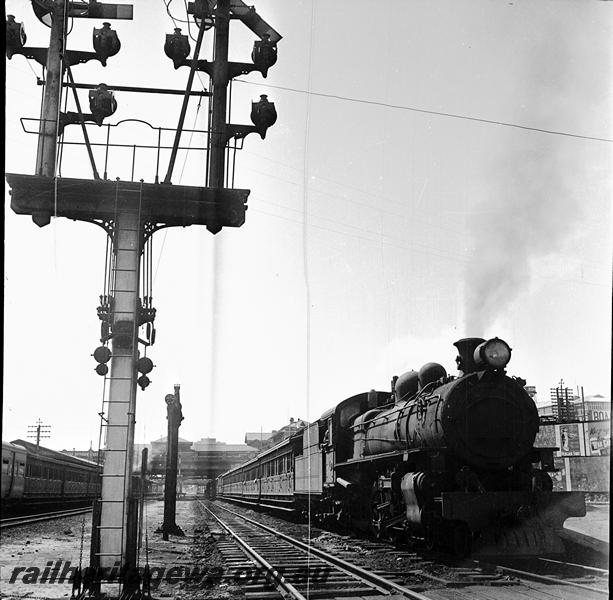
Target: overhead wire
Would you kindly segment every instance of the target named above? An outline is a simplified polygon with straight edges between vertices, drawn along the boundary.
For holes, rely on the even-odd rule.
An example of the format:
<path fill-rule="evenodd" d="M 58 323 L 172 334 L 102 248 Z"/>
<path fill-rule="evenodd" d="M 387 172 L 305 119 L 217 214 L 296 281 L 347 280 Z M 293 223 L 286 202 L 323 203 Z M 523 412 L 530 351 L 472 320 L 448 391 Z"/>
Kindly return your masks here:
<path fill-rule="evenodd" d="M 373 243 L 382 243 L 389 246 L 404 250 L 409 250 L 430 256 L 434 256 L 454 262 L 467 263 L 468 259 L 464 260 L 459 258 L 457 254 L 443 254 L 434 252 L 429 246 L 415 242 L 411 239 L 411 246 L 407 246 L 397 243 L 399 239 L 388 235 L 366 230 L 353 226 L 348 226 L 369 235 L 378 236 L 378 240 L 362 236 L 355 233 L 351 233 L 330 227 L 319 225 L 310 222 L 306 225 L 310 228 L 329 232 L 344 236 L 361 240 Z M 250 212 L 264 215 L 305 226 L 304 225 L 305 221 L 273 213 L 267 212 L 252 206 Z M 390 241 L 384 239 L 389 237 Z M 420 245 L 424 249 L 419 249 Z"/>
<path fill-rule="evenodd" d="M 535 127 L 504 121 L 471 116 L 458 113 L 453 113 L 420 108 L 411 106 L 392 104 L 383 102 L 350 97 L 320 92 L 316 92 L 283 86 L 277 86 L 266 83 L 267 87 L 277 89 L 308 95 L 362 104 L 377 106 L 392 109 L 408 111 L 432 115 L 465 120 L 538 132 L 553 135 L 564 136 L 573 138 L 612 143 L 613 139 L 603 137 L 584 135 L 556 130 Z M 234 81 L 250 85 L 256 85 L 261 86 L 261 84 L 241 79 L 237 79 Z"/>
<path fill-rule="evenodd" d="M 378 210 L 396 218 L 405 220 L 407 215 L 378 207 L 368 203 L 359 201 L 339 194 L 322 190 L 311 190 L 319 195 L 342 200 L 355 205 L 374 210 Z M 462 231 L 445 226 L 439 221 L 432 221 L 417 214 L 412 214 L 410 217 L 412 222 L 419 222 L 426 226 L 430 226 L 434 229 L 448 232 L 452 234 L 461 235 Z M 254 172 L 265 177 L 285 182 L 293 186 L 297 186 L 301 184 L 291 180 L 254 169 L 245 167 L 242 169 Z M 297 210 L 286 206 L 274 205 L 289 210 Z M 263 200 L 264 203 L 271 204 L 269 201 Z M 371 198 L 370 193 L 366 197 Z M 317 217 L 317 215 L 310 213 L 313 216 Z M 309 186 L 309 190 L 313 189 Z M 338 185 L 344 185 L 339 183 Z"/>

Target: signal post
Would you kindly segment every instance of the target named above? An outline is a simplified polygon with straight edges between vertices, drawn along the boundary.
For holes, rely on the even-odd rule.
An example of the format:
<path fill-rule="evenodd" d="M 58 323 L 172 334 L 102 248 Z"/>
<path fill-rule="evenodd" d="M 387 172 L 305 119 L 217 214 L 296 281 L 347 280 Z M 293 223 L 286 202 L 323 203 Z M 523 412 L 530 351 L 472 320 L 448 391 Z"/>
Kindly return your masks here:
<path fill-rule="evenodd" d="M 99 364 L 95 371 L 107 378 L 110 390 L 100 417 L 106 441 L 101 496 L 94 508 L 90 568 L 79 582 L 79 593 L 96 594 L 106 582 L 101 570 L 119 573 L 119 595 L 127 597 L 141 587 L 138 578 L 129 581 L 126 574 L 137 566 L 138 500 L 132 493 L 132 466 L 137 384 L 145 390 L 153 363 L 139 354 L 139 343 L 149 346 L 156 340 L 150 329 L 156 310 L 139 299 L 141 256 L 147 240 L 161 227 L 203 225 L 214 234 L 223 228 L 243 226 L 249 189 L 224 188 L 224 153 L 230 138 L 240 139 L 255 131 L 264 139 L 267 128 L 277 120 L 273 104 L 264 99 L 252 105 L 252 126 L 226 124 L 227 87 L 231 77 L 257 70 L 264 75 L 276 60 L 276 43 L 281 37 L 241 0 L 197 0 L 189 3 L 190 11 L 199 27 L 215 26 L 215 61 L 186 60 L 185 45 L 179 55 L 172 56 L 176 68 L 189 65 L 191 71 L 167 176 L 163 184 L 99 179 L 84 122 L 93 120 L 100 125 L 116 108 L 111 85 L 89 91 L 91 114 L 82 113 L 75 86 L 72 85 L 78 113 L 62 113 L 59 108 L 65 73 L 74 85 L 71 67 L 90 60 L 105 61 L 119 51 L 118 37 L 108 24 L 94 31 L 94 53 L 66 49 L 66 23 L 68 18 L 132 19 L 132 5 L 56 0 L 33 0 L 35 15 L 51 27 L 49 49 L 26 47 L 23 26 L 12 17 L 7 18 L 7 57 L 21 54 L 46 66 L 45 88 L 40 126 L 35 175 L 5 174 L 11 190 L 11 209 L 18 214 L 30 215 L 39 227 L 49 224 L 52 216 L 93 223 L 103 228 L 112 242 L 111 285 L 98 310 L 102 344 L 93 355 Z M 212 130 L 210 136 L 209 164 L 204 166 L 208 187 L 172 185 L 170 179 L 183 125 L 182 120 L 191 92 L 191 82 L 195 69 L 207 72 L 212 78 Z M 80 124 L 94 174 L 94 179 L 56 177 L 58 137 L 68 124 Z M 227 61 L 229 20 L 239 19 L 261 39 L 254 44 L 253 63 L 232 63 Z M 139 328 L 147 324 L 146 341 L 139 338 Z M 178 31 L 171 39 L 184 43 Z"/>

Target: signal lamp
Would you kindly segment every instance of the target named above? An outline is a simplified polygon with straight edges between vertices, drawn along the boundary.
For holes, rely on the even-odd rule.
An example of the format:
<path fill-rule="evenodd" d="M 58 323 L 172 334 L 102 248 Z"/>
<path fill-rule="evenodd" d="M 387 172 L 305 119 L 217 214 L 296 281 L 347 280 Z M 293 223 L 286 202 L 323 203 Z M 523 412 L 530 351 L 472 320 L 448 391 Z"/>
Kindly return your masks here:
<path fill-rule="evenodd" d="M 262 139 L 265 139 L 267 129 L 275 123 L 277 119 L 277 115 L 274 103 L 269 102 L 267 99 L 267 95 L 264 94 L 260 96 L 260 102 L 252 102 L 251 119 Z"/>
<path fill-rule="evenodd" d="M 117 54 L 121 48 L 121 44 L 117 35 L 116 31 L 111 29 L 110 23 L 104 21 L 102 29 L 93 28 L 93 46 L 96 54 L 103 66 L 106 66 L 106 59 Z"/>
<path fill-rule="evenodd" d="M 108 90 L 106 84 L 102 83 L 96 88 L 89 91 L 89 103 L 92 114 L 96 123 L 101 126 L 104 118 L 112 115 L 117 110 L 117 103 L 112 92 Z"/>
<path fill-rule="evenodd" d="M 107 365 L 103 363 L 101 363 L 96 366 L 95 370 L 98 375 L 104 376 L 108 373 L 109 369 Z"/>
<path fill-rule="evenodd" d="M 189 2 L 187 12 L 193 15 L 196 24 L 199 28 L 204 27 L 205 31 L 210 29 L 214 24 L 214 19 L 211 12 L 211 5 L 214 6 L 215 2 L 211 2 L 211 0 L 196 0 L 193 2 Z"/>
<path fill-rule="evenodd" d="M 167 56 L 172 59 L 175 67 L 175 69 L 180 67 L 189 54 L 191 49 L 190 46 L 188 36 L 181 34 L 181 29 L 176 27 L 173 34 L 166 34 L 166 41 L 164 45 L 164 51 Z"/>
<path fill-rule="evenodd" d="M 506 342 L 498 338 L 493 338 L 477 346 L 474 352 L 474 359 L 477 366 L 481 368 L 500 369 L 504 368 L 510 360 L 511 354 L 511 348 Z"/>
<path fill-rule="evenodd" d="M 7 15 L 6 24 L 6 56 L 10 59 L 15 52 L 22 49 L 26 42 L 26 34 L 22 23 L 16 23 L 14 15 Z"/>
<path fill-rule="evenodd" d="M 255 41 L 251 56 L 253 63 L 266 79 L 268 69 L 276 63 L 277 59 L 277 47 L 275 43 L 270 41 L 270 36 L 264 33 L 262 41 Z"/>
<path fill-rule="evenodd" d="M 143 391 L 144 391 L 147 386 L 151 383 L 151 380 L 145 375 L 141 375 L 137 380 L 138 385 L 140 386 Z"/>
<path fill-rule="evenodd" d="M 44 24 L 48 27 L 51 27 L 53 18 L 52 14 L 53 12 L 53 7 L 54 3 L 53 0 L 32 0 L 32 7 L 35 14 L 38 19 Z"/>
<path fill-rule="evenodd" d="M 111 356 L 111 352 L 108 347 L 104 346 L 99 346 L 101 347 L 96 348 L 93 354 L 94 359 L 99 363 L 106 363 L 110 360 Z"/>
<path fill-rule="evenodd" d="M 138 371 L 144 374 L 150 373 L 154 367 L 153 363 L 150 358 L 146 357 L 141 357 L 143 358 L 138 359 L 136 363 L 136 367 Z"/>

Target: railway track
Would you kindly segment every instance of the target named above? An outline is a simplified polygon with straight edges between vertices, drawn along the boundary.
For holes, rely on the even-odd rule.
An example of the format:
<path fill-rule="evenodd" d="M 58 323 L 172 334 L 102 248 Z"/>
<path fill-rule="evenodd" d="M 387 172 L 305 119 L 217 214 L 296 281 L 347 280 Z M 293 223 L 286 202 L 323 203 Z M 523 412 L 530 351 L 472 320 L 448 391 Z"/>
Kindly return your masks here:
<path fill-rule="evenodd" d="M 358 597 L 384 595 L 400 598 L 426 598 L 430 600 L 471 600 L 476 597 L 482 600 L 518 599 L 533 598 L 539 600 L 599 600 L 608 597 L 608 570 L 547 558 L 517 559 L 499 564 L 477 560 L 454 561 L 437 555 L 425 556 L 404 550 L 386 542 L 337 537 L 340 543 L 320 543 L 318 537 L 313 537 L 311 546 L 290 538 L 224 507 L 214 503 L 214 510 L 230 520 L 239 537 L 249 523 L 251 529 L 258 527 L 261 534 L 255 548 L 263 548 L 262 555 L 270 551 L 266 548 L 281 542 L 273 542 L 272 535 L 279 535 L 289 546 L 276 546 L 279 550 L 266 557 L 270 568 L 281 574 L 286 581 L 292 582 L 292 577 L 298 576 L 298 582 L 294 587 L 306 598 L 319 598 Z M 250 564 L 230 539 L 226 537 L 217 543 L 230 569 L 246 569 L 244 573 L 249 573 Z M 282 597 L 295 598 L 301 597 L 276 593 L 262 579 L 250 581 L 246 588 L 247 598 L 257 599 Z M 384 557 L 381 569 L 372 570 L 373 556 Z M 347 571 L 356 573 L 358 582 L 361 576 L 366 580 L 353 585 L 346 575 Z M 304 584 L 307 577 L 312 577 L 311 584 L 307 589 Z M 341 565 L 341 573 L 333 571 L 333 565 Z M 367 580 L 365 572 L 379 579 Z M 338 583 L 328 589 L 321 586 Z M 305 557 L 309 557 L 310 563 L 305 565 Z M 380 580 L 392 584 L 388 588 Z M 313 562 L 321 557 L 324 563 Z M 266 521 L 276 527 L 271 518 Z"/>
<path fill-rule="evenodd" d="M 384 577 L 324 551 L 320 550 L 221 506 L 215 506 L 213 511 L 200 501 L 202 508 L 226 534 L 216 542 L 227 566 L 226 578 L 239 582 L 243 574 L 245 597 L 250 600 L 266 600 L 274 598 L 297 600 L 378 597 L 410 598 L 416 600 L 430 600 L 427 596 L 406 587 L 391 579 Z"/>
<path fill-rule="evenodd" d="M 501 564 L 489 565 L 475 561 L 485 570 L 494 570 L 498 573 L 506 574 L 530 582 L 541 583 L 552 586 L 563 586 L 577 591 L 580 598 L 597 597 L 605 598 L 609 596 L 608 583 L 608 570 L 564 561 L 541 557 L 536 559 L 517 559 L 510 561 L 501 561 Z M 590 596 L 584 596 L 583 592 L 590 592 Z"/>
<path fill-rule="evenodd" d="M 0 529 L 3 529 L 25 525 L 38 522 L 68 517 L 87 513 L 92 511 L 92 507 L 83 507 L 81 508 L 73 509 L 28 515 L 24 515 L 16 517 L 7 518 L 0 520 Z"/>

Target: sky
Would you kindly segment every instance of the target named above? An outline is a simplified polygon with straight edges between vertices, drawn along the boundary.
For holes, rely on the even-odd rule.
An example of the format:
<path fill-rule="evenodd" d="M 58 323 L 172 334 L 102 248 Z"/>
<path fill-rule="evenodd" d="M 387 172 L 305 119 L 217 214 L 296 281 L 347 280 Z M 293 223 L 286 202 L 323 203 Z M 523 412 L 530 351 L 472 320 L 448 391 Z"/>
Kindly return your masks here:
<path fill-rule="evenodd" d="M 179 436 L 192 441 L 211 436 L 229 443 L 243 442 L 245 432 L 279 430 L 291 417 L 312 420 L 345 398 L 372 388 L 388 390 L 393 376 L 435 360 L 455 374 L 453 342 L 465 336 L 502 337 L 514 349 L 508 371 L 535 386 L 542 402 L 562 378 L 567 386 L 609 398 L 611 343 L 611 199 L 613 6 L 600 1 L 389 0 L 385 2 L 304 0 L 257 0 L 256 11 L 281 35 L 278 61 L 264 80 L 259 73 L 239 77 L 232 85 L 231 123 L 249 123 L 250 102 L 267 93 L 279 116 L 264 140 L 250 135 L 236 156 L 235 187 L 251 190 L 245 225 L 213 235 L 201 227 L 162 229 L 153 238 L 157 342 L 147 353 L 155 365 L 149 387 L 137 397 L 136 442 L 148 442 L 166 434 L 165 398 L 180 383 L 184 417 Z M 42 442 L 53 448 L 97 448 L 103 381 L 94 371 L 100 327 L 96 314 L 104 278 L 105 232 L 95 225 L 58 218 L 42 229 L 13 211 L 5 188 L 5 291 L 3 439 L 23 438 L 38 419 L 51 427 L 51 438 Z M 176 70 L 163 52 L 164 37 L 175 26 L 162 1 L 135 0 L 133 21 L 113 21 L 123 47 L 105 68 L 94 62 L 72 68 L 76 82 L 185 89 L 187 68 Z M 6 172 L 34 174 L 37 136 L 24 133 L 19 118 L 38 118 L 40 108 L 39 65 L 16 55 L 6 65 Z M 106 122 L 141 119 L 156 127 L 176 127 L 182 98 L 117 92 L 118 111 Z M 139 149 L 132 176 L 132 149 L 116 150 L 109 153 L 108 178 L 155 180 L 155 154 Z M 48 29 L 37 20 L 28 1 L 7 0 L 5 9 L 25 26 L 29 46 L 48 46 Z M 180 152 L 172 183 L 204 186 L 203 152 Z M 60 175 L 90 179 L 91 171 L 83 146 L 65 146 Z M 255 36 L 239 22 L 231 23 L 230 60 L 248 61 Z M 128 143 L 156 143 L 154 130 L 143 124 L 125 122 L 112 131 L 115 140 Z M 96 20 L 74 19 L 68 48 L 91 51 L 91 29 L 102 25 Z M 191 99 L 185 124 L 188 129 L 206 129 L 206 104 Z M 185 20 L 184 3 L 174 0 L 168 5 L 175 20 Z M 183 145 L 202 147 L 202 135 L 184 133 Z M 212 32 L 206 33 L 201 57 L 210 59 Z M 104 129 L 89 128 L 92 141 L 104 141 Z M 80 140 L 80 128 L 73 126 L 65 139 Z M 201 73 L 195 88 L 208 87 L 208 77 Z M 95 155 L 100 171 L 105 157 L 99 148 Z M 163 178 L 169 154 L 160 160 Z"/>

